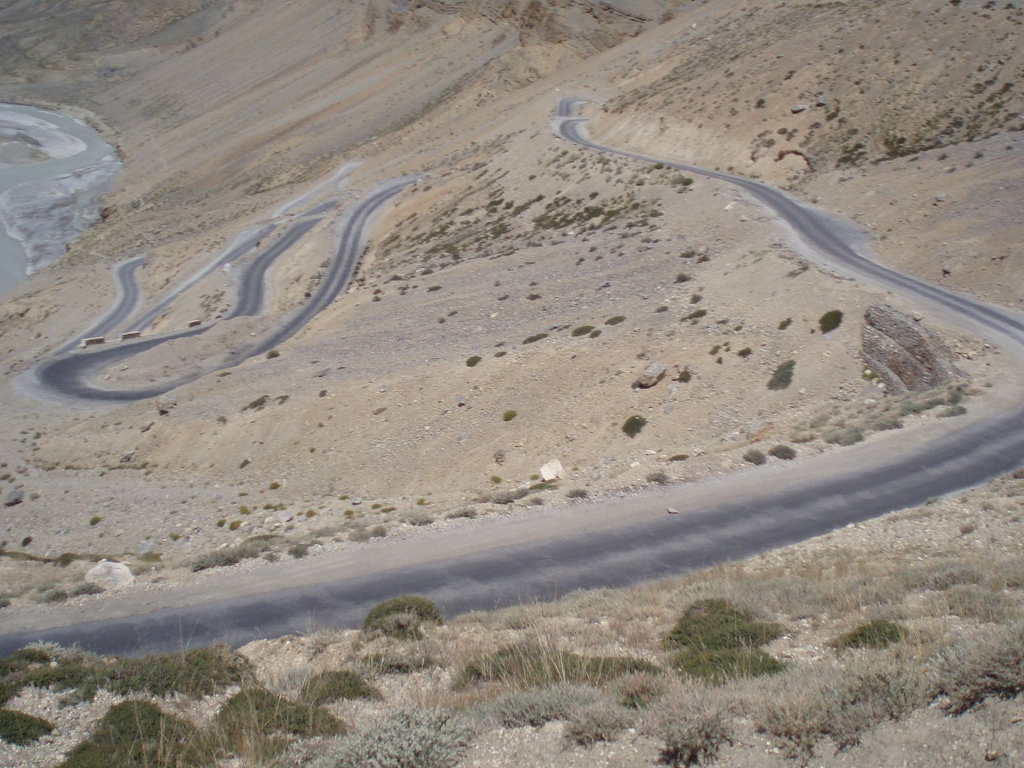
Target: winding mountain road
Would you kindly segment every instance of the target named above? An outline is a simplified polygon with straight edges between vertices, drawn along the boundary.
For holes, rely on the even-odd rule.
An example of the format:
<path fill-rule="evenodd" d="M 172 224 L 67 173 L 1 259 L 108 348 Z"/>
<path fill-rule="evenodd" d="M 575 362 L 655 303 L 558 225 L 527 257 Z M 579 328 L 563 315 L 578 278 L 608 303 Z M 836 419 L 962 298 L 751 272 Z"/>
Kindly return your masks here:
<path fill-rule="evenodd" d="M 804 460 L 742 472 L 717 480 L 508 518 L 492 518 L 451 530 L 422 532 L 404 539 L 388 539 L 328 557 L 292 561 L 253 570 L 238 569 L 170 591 L 90 605 L 87 613 L 70 606 L 41 616 L 27 612 L 6 618 L 0 654 L 41 638 L 107 653 L 154 652 L 221 641 L 237 645 L 253 639 L 307 631 L 320 626 L 357 627 L 372 604 L 400 593 L 416 593 L 437 601 L 449 614 L 553 598 L 576 589 L 619 586 L 669 576 L 800 541 L 983 482 L 1024 464 L 1024 401 L 1019 390 L 1012 405 L 935 422 L 904 434 L 882 433 L 859 445 Z M 859 254 L 850 243 L 855 237 L 849 226 L 760 183 L 683 164 L 600 146 L 584 136 L 581 119 L 572 116 L 573 100 L 562 100 L 557 129 L 564 138 L 590 148 L 630 156 L 737 184 L 778 216 L 822 264 L 880 285 L 941 311 L 947 319 L 1003 341 L 1005 352 L 1022 358 L 1022 319 L 1012 312 L 947 292 L 884 267 Z M 680 514 L 666 517 L 665 505 L 674 506 Z"/>
<path fill-rule="evenodd" d="M 284 235 L 245 266 L 240 276 L 238 296 L 230 312 L 214 323 L 67 354 L 83 335 L 62 346 L 54 357 L 43 362 L 34 371 L 35 383 L 47 394 L 84 401 L 131 402 L 158 396 L 215 371 L 233 367 L 282 343 L 296 333 L 344 291 L 358 263 L 370 221 L 383 205 L 414 181 L 415 176 L 387 181 L 354 206 L 341 224 L 339 246 L 316 293 L 294 313 L 250 346 L 208 369 L 142 387 L 127 389 L 107 389 L 92 383 L 105 369 L 171 340 L 193 337 L 204 333 L 218 323 L 238 317 L 257 315 L 262 309 L 265 297 L 266 274 L 275 262 L 321 221 L 333 202 L 319 205 L 289 225 Z M 250 250 L 276 227 L 269 225 L 242 237 L 212 264 L 180 286 L 129 328 L 136 331 L 144 328 L 182 292 L 217 267 L 232 261 Z M 141 262 L 140 258 L 117 266 L 115 273 L 121 295 L 118 305 L 89 331 L 87 335 L 100 335 L 124 321 L 137 302 L 135 272 Z"/>

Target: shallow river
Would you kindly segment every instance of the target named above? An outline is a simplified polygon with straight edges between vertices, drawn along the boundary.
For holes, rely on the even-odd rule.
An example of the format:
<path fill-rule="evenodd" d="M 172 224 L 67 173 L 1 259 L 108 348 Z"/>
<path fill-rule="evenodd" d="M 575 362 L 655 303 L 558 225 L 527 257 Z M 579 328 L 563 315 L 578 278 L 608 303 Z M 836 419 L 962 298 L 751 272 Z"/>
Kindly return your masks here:
<path fill-rule="evenodd" d="M 21 280 L 60 257 L 68 241 L 97 220 L 99 199 L 108 190 L 120 166 L 113 148 L 95 131 L 80 120 L 56 113 L 20 105 L 0 104 L 0 223 L 0 296 L 4 295 Z"/>

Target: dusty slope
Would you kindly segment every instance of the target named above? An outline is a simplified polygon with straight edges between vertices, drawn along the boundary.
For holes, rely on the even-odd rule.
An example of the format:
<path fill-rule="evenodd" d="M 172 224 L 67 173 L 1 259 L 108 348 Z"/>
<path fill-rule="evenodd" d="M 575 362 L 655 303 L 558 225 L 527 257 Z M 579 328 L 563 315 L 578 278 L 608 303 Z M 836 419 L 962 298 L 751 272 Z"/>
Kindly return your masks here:
<path fill-rule="evenodd" d="M 744 451 L 796 440 L 799 454 L 832 449 L 822 438 L 846 426 L 885 424 L 889 403 L 864 381 L 858 354 L 860 315 L 875 296 L 804 266 L 761 212 L 716 183 L 698 180 L 688 187 L 668 172 L 566 150 L 548 132 L 556 91 L 621 97 L 594 126 L 606 139 L 649 143 L 645 149 L 743 169 L 736 151 L 757 137 L 768 114 L 751 104 L 740 118 L 721 113 L 713 93 L 691 111 L 648 105 L 666 70 L 696 67 L 685 82 L 729 80 L 710 49 L 746 51 L 747 78 L 789 84 L 780 62 L 754 52 L 754 42 L 791 24 L 844 50 L 859 50 L 868 4 L 793 4 L 747 17 L 741 3 L 721 2 L 677 9 L 676 18 L 602 54 L 595 51 L 642 30 L 636 21 L 595 20 L 608 37 L 567 38 L 573 4 L 538 20 L 528 15 L 495 16 L 492 6 L 422 9 L 397 19 L 348 4 L 334 17 L 320 4 L 237 6 L 185 50 L 158 41 L 95 55 L 120 57 L 124 69 L 101 88 L 84 87 L 74 96 L 119 132 L 127 166 L 109 219 L 76 243 L 66 263 L 31 280 L 7 303 L 2 328 L 8 382 L 110 300 L 105 263 L 145 247 L 152 256 L 142 276 L 150 296 L 220 251 L 241 225 L 262 220 L 331 174 L 367 136 L 434 103 L 415 123 L 357 148 L 368 161 L 354 173 L 348 194 L 364 193 L 380 176 L 429 171 L 382 219 L 356 288 L 269 360 L 253 360 L 230 375 L 197 382 L 174 394 L 175 407 L 161 417 L 154 403 L 76 414 L 5 391 L 10 482 L 24 484 L 30 496 L 5 517 L 4 540 L 38 555 L 74 550 L 109 553 L 157 550 L 170 562 L 257 533 L 285 534 L 301 542 L 362 538 L 379 523 L 390 529 L 435 519 L 485 494 L 524 486 L 553 457 L 568 473 L 548 503 L 572 490 L 611 491 L 647 481 L 652 472 L 686 482 L 744 466 Z M 1009 252 L 982 283 L 958 268 L 955 277 L 999 300 L 1014 262 L 1013 242 L 989 221 L 1013 221 L 1016 198 L 1006 194 L 944 226 L 916 230 L 916 254 L 970 230 L 980 254 L 1000 244 Z M 328 220 L 282 263 L 272 278 L 276 310 L 300 301 L 331 249 L 333 223 Z M 180 368 L 225 341 L 238 343 L 268 320 L 227 327 L 199 345 L 176 345 L 110 373 L 110 380 L 136 380 Z M 212 276 L 160 321 L 168 328 L 217 313 L 231 292 L 220 274 Z M 950 341 L 977 385 L 1003 381 L 998 359 L 976 340 L 953 336 Z M 865 200 L 913 169 L 901 161 L 870 166 L 855 181 Z M 823 171 L 807 183 L 816 196 L 859 214 L 835 173 Z M 977 164 L 971 173 L 948 174 L 950 202 L 972 199 L 989 181 Z M 630 385 L 655 360 L 693 378 L 638 391 Z M 1016 28 L 967 14 L 956 22 L 1002 46 Z M 17 587 L 41 595 L 54 579 L 81 576 L 37 566 Z M 795 385 L 780 393 L 764 388 L 777 364 L 797 359 Z M 878 132 L 879 113 L 865 106 L 843 112 L 850 130 Z M 64 84 L 9 85 L 4 92 L 70 97 Z M 845 324 L 826 337 L 815 331 L 820 314 L 837 307 L 845 312 Z M 808 54 L 804 76 L 823 79 L 835 62 Z M 1012 134 L 957 152 L 990 154 L 1015 142 Z M 634 413 L 650 422 L 635 440 L 619 426 Z M 876 78 L 890 71 L 880 53 L 860 63 Z M 975 69 L 987 60 L 988 47 L 978 44 L 963 53 Z M 891 215 L 914 216 L 906 198 L 898 198 Z M 917 49 L 918 68 L 934 66 L 934 56 Z M 963 77 L 946 84 L 953 93 L 969 88 Z M 435 96 L 457 82 L 462 88 L 439 102 Z M 771 118 L 788 112 L 786 90 Z M 663 116 L 671 134 L 651 133 Z M 1013 165 L 1000 164 L 1010 184 Z M 882 9 L 900 16 L 902 3 Z"/>

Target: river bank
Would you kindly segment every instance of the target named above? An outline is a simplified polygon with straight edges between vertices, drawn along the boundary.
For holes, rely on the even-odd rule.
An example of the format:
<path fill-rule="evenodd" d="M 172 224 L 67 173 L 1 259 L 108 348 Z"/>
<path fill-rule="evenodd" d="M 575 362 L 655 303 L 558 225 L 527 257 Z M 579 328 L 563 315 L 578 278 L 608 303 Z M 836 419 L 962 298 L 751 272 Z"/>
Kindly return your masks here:
<path fill-rule="evenodd" d="M 81 120 L 57 113 L 21 105 L 0 104 L 0 224 L 0 297 L 23 279 L 63 255 L 67 242 L 99 219 L 99 201 L 108 190 L 120 166 L 114 150 L 99 134 Z"/>

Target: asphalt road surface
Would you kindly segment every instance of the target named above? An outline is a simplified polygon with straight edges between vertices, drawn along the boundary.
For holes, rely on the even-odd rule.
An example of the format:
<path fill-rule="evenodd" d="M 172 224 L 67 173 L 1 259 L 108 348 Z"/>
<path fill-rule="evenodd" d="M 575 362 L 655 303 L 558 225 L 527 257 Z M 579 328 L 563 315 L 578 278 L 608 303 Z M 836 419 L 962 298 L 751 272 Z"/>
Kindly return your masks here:
<path fill-rule="evenodd" d="M 249 347 L 229 357 L 226 362 L 203 371 L 133 389 L 109 389 L 92 384 L 108 368 L 168 341 L 200 335 L 213 327 L 215 323 L 103 346 L 66 354 L 82 337 L 62 347 L 55 356 L 35 368 L 35 382 L 46 392 L 60 397 L 99 402 L 131 402 L 158 396 L 213 372 L 236 366 L 245 360 L 264 353 L 289 339 L 344 291 L 358 263 L 370 221 L 379 209 L 415 179 L 407 177 L 386 182 L 353 207 L 341 226 L 339 246 L 325 276 L 314 295 L 294 313 Z M 238 296 L 231 311 L 217 322 L 258 314 L 263 307 L 267 272 L 276 260 L 293 246 L 321 220 L 322 216 L 307 215 L 292 223 L 281 238 L 246 265 L 240 276 Z M 183 290 L 217 266 L 230 262 L 249 250 L 275 227 L 268 226 L 241 239 L 212 265 L 181 286 L 130 327 L 137 330 L 145 327 Z M 88 335 L 103 335 L 96 330 L 115 328 L 132 311 L 138 290 L 134 275 L 138 262 L 129 266 L 119 265 L 115 273 L 122 299 L 114 309 Z M 325 202 L 308 213 L 320 213 L 329 206 Z"/>
<path fill-rule="evenodd" d="M 787 545 L 981 483 L 1024 464 L 1024 402 L 981 418 L 950 419 L 906 433 L 881 435 L 871 442 L 805 460 L 755 470 L 713 482 L 667 488 L 630 498 L 596 501 L 580 506 L 578 516 L 492 521 L 403 540 L 386 540 L 334 557 L 280 564 L 251 573 L 227 574 L 215 585 L 190 584 L 172 607 L 41 630 L 10 632 L 0 637 L 0 653 L 7 653 L 33 640 L 51 640 L 106 653 L 135 654 L 222 642 L 238 645 L 253 639 L 306 631 L 315 626 L 355 627 L 374 603 L 401 593 L 415 593 L 435 600 L 448 614 L 554 598 L 576 589 L 619 586 L 669 576 Z M 762 184 L 677 163 L 601 147 L 586 138 L 568 100 L 559 104 L 560 135 L 596 150 L 610 151 L 735 183 L 774 212 L 824 264 L 860 276 L 936 308 L 966 327 L 988 329 L 988 336 L 1002 338 L 1008 353 L 1021 356 L 1021 320 L 1016 314 L 939 289 L 880 266 L 856 252 L 856 232 L 828 214 L 806 206 Z M 680 515 L 664 515 L 666 504 L 678 508 Z"/>

